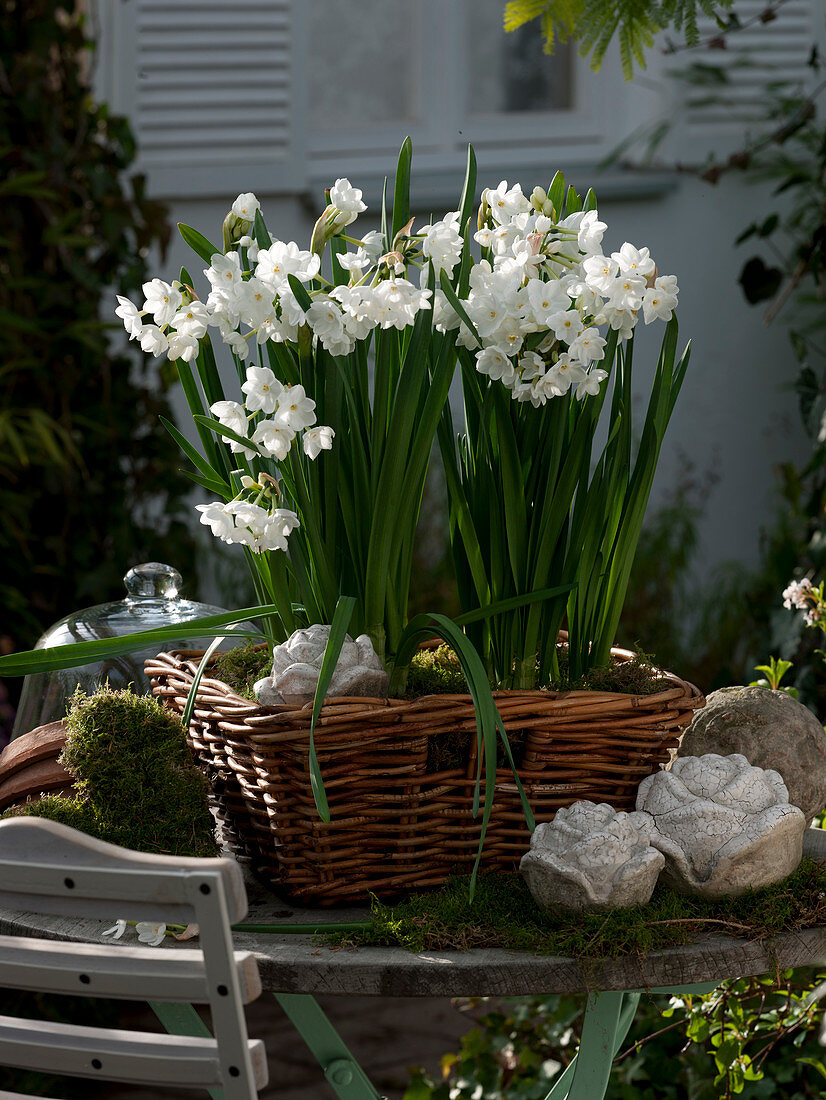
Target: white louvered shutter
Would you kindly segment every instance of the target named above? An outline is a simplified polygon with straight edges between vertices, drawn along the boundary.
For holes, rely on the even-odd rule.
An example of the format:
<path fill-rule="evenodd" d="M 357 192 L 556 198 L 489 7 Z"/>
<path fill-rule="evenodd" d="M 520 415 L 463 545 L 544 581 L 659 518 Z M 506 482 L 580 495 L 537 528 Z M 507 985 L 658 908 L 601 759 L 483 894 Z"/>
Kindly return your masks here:
<path fill-rule="evenodd" d="M 767 8 L 769 0 L 736 0 L 731 10 L 738 15 L 742 29 L 725 35 L 727 48 L 695 50 L 680 56 L 680 61 L 687 60 L 723 69 L 728 74 L 728 83 L 723 87 L 711 85 L 712 96 L 702 89 L 692 88 L 687 95 L 688 121 L 692 128 L 724 127 L 731 128 L 758 121 L 765 117 L 765 88 L 770 83 L 783 83 L 791 90 L 812 82 L 813 72 L 807 65 L 813 46 L 822 30 L 823 16 L 822 8 L 816 21 L 815 7 L 820 7 L 823 0 L 788 0 L 778 9 L 776 18 L 768 23 L 760 22 L 760 16 Z M 715 21 L 705 16 L 697 20 L 702 41 L 709 40 L 720 33 Z M 714 97 L 718 102 L 707 102 Z"/>
<path fill-rule="evenodd" d="M 131 117 L 139 151 L 138 167 L 148 173 L 155 195 L 210 195 L 250 189 L 264 193 L 300 191 L 306 183 L 303 0 L 124 0 L 112 31 L 112 43 L 116 67 L 113 83 L 120 88 L 115 103 Z"/>

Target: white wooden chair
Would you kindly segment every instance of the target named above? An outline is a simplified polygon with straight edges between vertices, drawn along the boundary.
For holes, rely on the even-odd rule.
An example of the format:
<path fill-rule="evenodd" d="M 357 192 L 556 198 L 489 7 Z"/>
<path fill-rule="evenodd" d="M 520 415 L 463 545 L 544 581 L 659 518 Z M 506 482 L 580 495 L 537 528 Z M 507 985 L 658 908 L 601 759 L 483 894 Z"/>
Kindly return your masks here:
<path fill-rule="evenodd" d="M 87 944 L 0 935 L 0 988 L 148 1001 L 172 1035 L 62 1024 L 0 1015 L 0 1065 L 132 1084 L 201 1088 L 230 1100 L 252 1100 L 268 1081 L 263 1042 L 248 1040 L 243 1006 L 262 992 L 256 960 L 250 953 L 233 951 L 230 924 L 241 920 L 247 912 L 247 897 L 239 867 L 230 860 L 155 856 L 119 848 L 47 820 L 21 817 L 0 822 L 0 905 L 23 911 L 111 921 L 115 918 L 198 925 L 200 949 L 100 943 Z M 192 1008 L 193 1003 L 210 1004 L 214 1038 Z M 25 1100 L 15 1094 L 0 1092 L 0 1100 Z"/>

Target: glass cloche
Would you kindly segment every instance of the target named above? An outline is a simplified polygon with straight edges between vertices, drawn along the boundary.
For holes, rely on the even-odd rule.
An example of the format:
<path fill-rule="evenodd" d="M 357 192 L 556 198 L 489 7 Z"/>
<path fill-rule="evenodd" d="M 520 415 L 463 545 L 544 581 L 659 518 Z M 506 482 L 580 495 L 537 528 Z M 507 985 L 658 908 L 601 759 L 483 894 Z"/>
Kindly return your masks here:
<path fill-rule="evenodd" d="M 209 642 L 208 637 L 188 638 L 185 627 L 187 620 L 225 613 L 225 609 L 181 598 L 179 594 L 182 584 L 181 574 L 171 566 L 151 561 L 131 568 L 124 578 L 127 595 L 123 600 L 98 605 L 73 613 L 53 625 L 35 644 L 38 649 L 129 634 L 136 631 L 153 629 L 181 622 L 181 636 L 162 645 L 157 643 L 145 650 L 108 658 L 93 664 L 30 675 L 25 678 L 12 735 L 13 739 L 39 726 L 65 717 L 68 701 L 78 686 L 89 692 L 107 680 L 111 687 L 122 688 L 131 685 L 138 693 L 149 694 L 151 689 L 143 668 L 144 660 L 160 652 L 182 648 L 203 649 Z M 242 629 L 252 629 L 248 623 Z"/>

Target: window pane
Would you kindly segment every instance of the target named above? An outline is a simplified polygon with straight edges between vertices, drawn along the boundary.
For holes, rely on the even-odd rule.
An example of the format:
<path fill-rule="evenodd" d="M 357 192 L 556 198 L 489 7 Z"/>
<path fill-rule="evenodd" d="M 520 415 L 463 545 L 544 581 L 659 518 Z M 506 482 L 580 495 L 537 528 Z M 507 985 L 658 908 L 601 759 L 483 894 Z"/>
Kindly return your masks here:
<path fill-rule="evenodd" d="M 417 41 L 415 6 L 407 0 L 313 0 L 307 5 L 309 41 L 308 48 L 310 116 L 314 131 L 367 129 L 378 124 L 407 123 L 415 118 L 412 63 Z"/>
<path fill-rule="evenodd" d="M 504 0 L 466 0 L 466 38 L 468 58 L 468 111 L 475 116 L 494 113 L 537 112 L 572 108 L 572 48 L 570 43 L 558 46 L 553 56 L 543 53 L 543 37 L 537 22 L 532 22 L 511 33 L 505 33 L 502 26 Z"/>

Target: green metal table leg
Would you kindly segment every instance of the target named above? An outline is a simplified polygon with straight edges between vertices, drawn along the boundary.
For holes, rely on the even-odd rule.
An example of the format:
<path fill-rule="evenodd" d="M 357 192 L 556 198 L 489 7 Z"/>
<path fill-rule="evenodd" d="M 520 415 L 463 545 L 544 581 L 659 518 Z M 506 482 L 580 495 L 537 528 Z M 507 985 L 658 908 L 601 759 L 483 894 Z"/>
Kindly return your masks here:
<path fill-rule="evenodd" d="M 311 995 L 275 993 L 275 997 L 320 1064 L 328 1081 L 341 1100 L 383 1100 L 358 1064 L 326 1015 Z"/>
<path fill-rule="evenodd" d="M 633 1022 L 642 991 L 621 993 L 602 993 L 587 1001 L 582 1041 L 578 1052 L 556 1081 L 544 1100 L 601 1100 L 607 1088 L 612 1063 Z M 718 987 L 719 981 L 674 987 L 658 987 L 645 990 L 650 994 L 706 994 Z M 612 1047 L 608 1054 L 611 1023 L 614 1012 L 618 1012 Z M 599 1086 L 599 1076 L 595 1084 L 591 1078 L 600 1071 L 604 1077 L 601 1092 L 591 1091 Z M 603 1002 L 603 1007 L 598 1002 L 609 997 L 620 999 L 620 1007 Z M 581 1081 L 583 1091 L 575 1092 L 572 1085 L 575 1075 L 577 1087 Z M 591 1073 L 578 1067 L 586 1065 L 586 1059 L 591 1059 Z M 602 1010 L 602 1015 L 597 1011 L 599 1006 Z"/>
<path fill-rule="evenodd" d="M 622 994 L 598 994 L 595 1000 L 607 996 L 619 997 L 620 1001 L 620 1009 L 616 1024 L 613 1043 L 605 1083 L 602 1094 L 594 1094 L 594 1100 L 601 1100 L 608 1082 L 611 1064 L 628 1032 L 634 1019 L 640 995 L 634 992 Z M 544 1100 L 565 1100 L 569 1095 L 572 1080 L 576 1072 L 580 1056 L 578 1052 L 556 1081 Z M 586 1005 L 586 1019 L 592 1010 L 590 1001 Z M 583 1040 L 586 1033 L 583 1027 Z M 580 1053 L 583 1045 L 580 1044 Z"/>
<path fill-rule="evenodd" d="M 169 1034 L 175 1035 L 196 1037 L 213 1038 L 212 1034 L 191 1003 L 180 1003 L 148 1002 L 151 1008 Z M 224 1100 L 224 1089 L 208 1089 L 208 1093 L 212 1100 Z"/>

